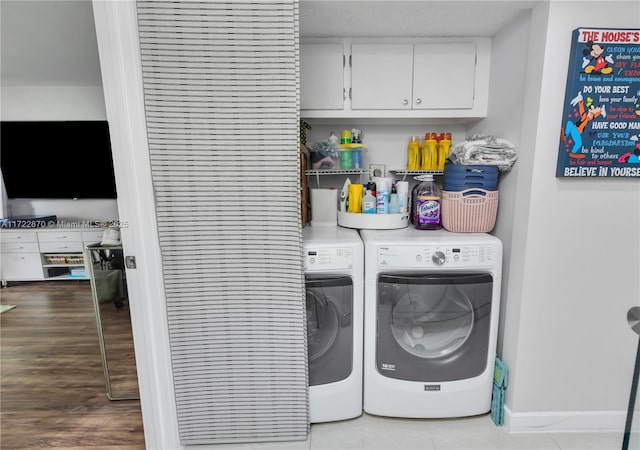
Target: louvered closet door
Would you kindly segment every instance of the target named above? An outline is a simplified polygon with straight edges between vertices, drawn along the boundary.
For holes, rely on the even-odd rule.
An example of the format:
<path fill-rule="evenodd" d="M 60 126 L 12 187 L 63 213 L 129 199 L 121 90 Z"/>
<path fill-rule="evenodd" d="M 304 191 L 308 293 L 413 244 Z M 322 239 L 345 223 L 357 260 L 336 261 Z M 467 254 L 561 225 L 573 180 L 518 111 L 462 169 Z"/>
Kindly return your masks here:
<path fill-rule="evenodd" d="M 299 108 L 298 3 L 292 0 L 171 2 L 138 0 L 137 4 L 149 146 L 165 281 L 171 351 L 180 437 L 183 445 L 214 443 L 304 440 L 308 435 L 307 377 L 304 282 L 301 254 L 300 194 L 298 136 Z"/>

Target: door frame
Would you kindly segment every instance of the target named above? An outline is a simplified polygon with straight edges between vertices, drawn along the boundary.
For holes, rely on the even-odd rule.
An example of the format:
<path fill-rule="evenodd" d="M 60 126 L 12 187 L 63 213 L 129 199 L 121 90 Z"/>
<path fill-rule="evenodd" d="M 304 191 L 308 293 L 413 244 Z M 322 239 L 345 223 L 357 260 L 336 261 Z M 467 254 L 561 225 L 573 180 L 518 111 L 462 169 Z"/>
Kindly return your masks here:
<path fill-rule="evenodd" d="M 115 177 L 118 196 L 117 202 L 124 255 L 136 257 L 136 269 L 126 268 L 139 388 L 146 448 L 181 449 L 180 445 L 171 360 L 162 260 L 158 236 L 151 168 L 147 138 L 136 5 L 136 1 L 114 1 L 92 0 L 107 117 L 110 128 Z"/>

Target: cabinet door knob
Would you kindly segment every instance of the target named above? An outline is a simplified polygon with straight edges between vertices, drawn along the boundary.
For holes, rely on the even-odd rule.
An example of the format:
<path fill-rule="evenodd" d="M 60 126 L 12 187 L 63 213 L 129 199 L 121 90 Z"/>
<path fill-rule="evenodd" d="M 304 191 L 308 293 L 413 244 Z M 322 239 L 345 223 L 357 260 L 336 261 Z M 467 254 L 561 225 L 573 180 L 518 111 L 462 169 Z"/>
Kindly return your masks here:
<path fill-rule="evenodd" d="M 402 102 L 403 105 L 408 105 L 408 100 L 406 99 L 405 98 Z"/>
<path fill-rule="evenodd" d="M 417 98 L 416 100 L 416 104 L 421 104 L 422 101 L 421 98 Z"/>

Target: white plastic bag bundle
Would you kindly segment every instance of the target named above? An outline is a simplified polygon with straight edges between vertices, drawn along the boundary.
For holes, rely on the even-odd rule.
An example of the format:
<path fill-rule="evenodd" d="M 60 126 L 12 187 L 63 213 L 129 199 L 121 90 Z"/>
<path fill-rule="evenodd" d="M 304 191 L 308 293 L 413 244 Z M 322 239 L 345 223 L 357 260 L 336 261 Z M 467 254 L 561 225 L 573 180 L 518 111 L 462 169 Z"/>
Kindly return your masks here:
<path fill-rule="evenodd" d="M 453 163 L 463 165 L 495 165 L 502 172 L 510 170 L 517 159 L 517 154 L 515 146 L 505 139 L 488 136 L 474 135 L 461 144 L 455 145 L 450 151 L 449 158 Z"/>

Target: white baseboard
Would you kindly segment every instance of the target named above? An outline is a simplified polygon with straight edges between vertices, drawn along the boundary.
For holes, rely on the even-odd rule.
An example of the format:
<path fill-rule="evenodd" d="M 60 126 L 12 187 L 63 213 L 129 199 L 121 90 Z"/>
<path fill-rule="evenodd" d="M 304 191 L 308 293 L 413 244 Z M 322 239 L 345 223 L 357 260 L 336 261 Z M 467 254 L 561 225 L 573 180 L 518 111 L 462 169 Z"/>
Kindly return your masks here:
<path fill-rule="evenodd" d="M 504 415 L 504 424 L 506 429 L 512 433 L 555 432 L 582 432 L 586 431 L 603 432 L 624 432 L 627 411 L 603 411 L 587 412 L 573 411 L 559 412 L 555 411 L 549 412 L 535 412 L 515 413 L 505 406 Z"/>

